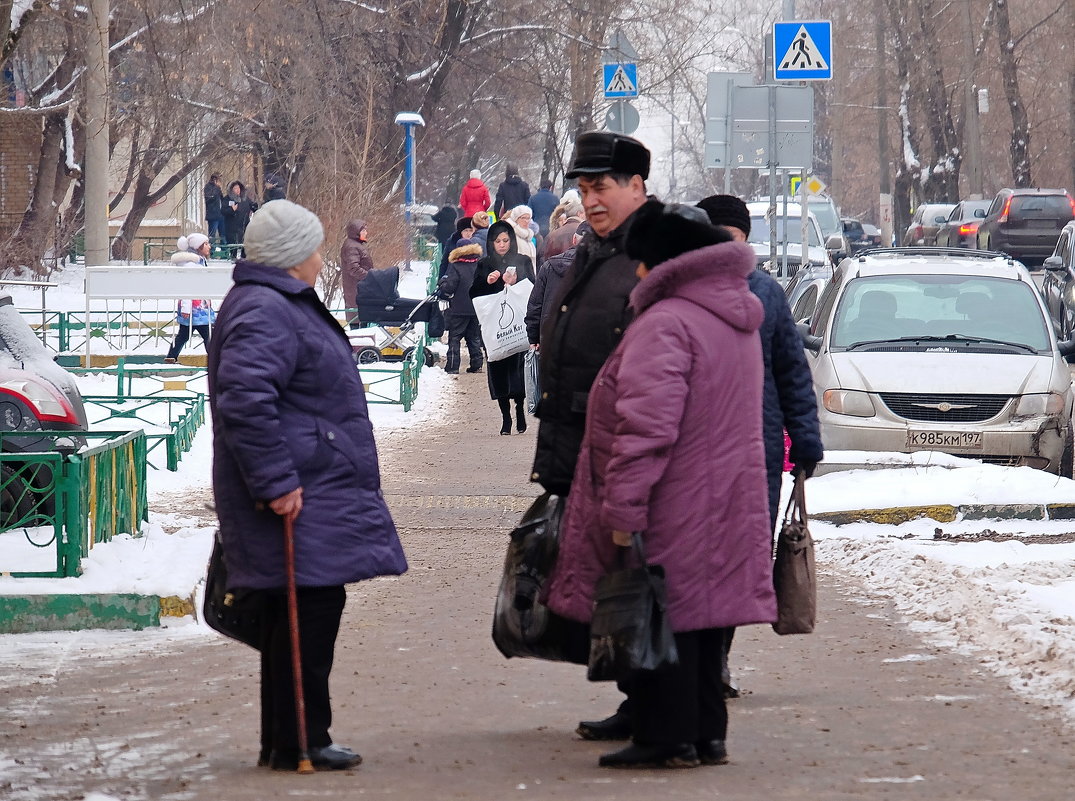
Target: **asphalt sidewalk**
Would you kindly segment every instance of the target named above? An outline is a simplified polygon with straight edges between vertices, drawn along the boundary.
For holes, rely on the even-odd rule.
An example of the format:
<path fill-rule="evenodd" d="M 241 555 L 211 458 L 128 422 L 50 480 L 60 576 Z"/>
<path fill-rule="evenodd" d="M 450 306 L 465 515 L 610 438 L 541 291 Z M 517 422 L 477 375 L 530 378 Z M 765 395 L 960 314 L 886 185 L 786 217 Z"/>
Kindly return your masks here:
<path fill-rule="evenodd" d="M 572 733 L 578 720 L 612 712 L 620 696 L 611 685 L 587 683 L 582 667 L 501 658 L 489 636 L 492 607 L 509 529 L 538 490 L 527 482 L 534 433 L 499 437 L 499 412 L 486 393 L 484 375 L 459 376 L 460 394 L 446 401 L 442 423 L 383 437 L 381 455 L 385 488 L 411 563 L 408 575 L 351 586 L 333 674 L 334 737 L 365 755 L 364 765 L 352 772 L 303 776 L 256 769 L 258 711 L 256 654 L 238 643 L 198 638 L 164 639 L 156 650 L 67 648 L 49 673 L 12 677 L 0 698 L 0 798 L 10 801 L 82 800 L 94 791 L 118 799 L 261 801 L 282 798 L 376 798 L 493 801 L 515 798 L 639 801 L 653 799 L 961 799 L 965 801 L 1067 801 L 1075 772 L 1075 737 L 1054 715 L 1021 700 L 972 658 L 930 648 L 889 605 L 872 601 L 857 583 L 821 565 L 820 622 L 815 635 L 779 638 L 766 627 L 744 628 L 737 637 L 732 666 L 746 695 L 730 703 L 729 765 L 682 771 L 610 771 L 595 765 L 609 745 L 579 741 Z"/>

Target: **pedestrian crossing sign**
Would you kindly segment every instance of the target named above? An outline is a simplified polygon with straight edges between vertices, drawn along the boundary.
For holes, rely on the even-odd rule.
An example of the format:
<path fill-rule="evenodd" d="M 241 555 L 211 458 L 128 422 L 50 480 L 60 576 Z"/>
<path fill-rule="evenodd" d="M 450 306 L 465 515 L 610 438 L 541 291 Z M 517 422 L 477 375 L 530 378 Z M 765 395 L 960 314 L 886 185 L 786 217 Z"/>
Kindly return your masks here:
<path fill-rule="evenodd" d="M 639 96 L 637 76 L 637 64 L 632 63 L 603 64 L 603 82 L 605 98 L 633 98 Z"/>
<path fill-rule="evenodd" d="M 827 21 L 804 21 L 774 22 L 773 31 L 774 79 L 779 80 L 832 80 L 832 22 Z"/>

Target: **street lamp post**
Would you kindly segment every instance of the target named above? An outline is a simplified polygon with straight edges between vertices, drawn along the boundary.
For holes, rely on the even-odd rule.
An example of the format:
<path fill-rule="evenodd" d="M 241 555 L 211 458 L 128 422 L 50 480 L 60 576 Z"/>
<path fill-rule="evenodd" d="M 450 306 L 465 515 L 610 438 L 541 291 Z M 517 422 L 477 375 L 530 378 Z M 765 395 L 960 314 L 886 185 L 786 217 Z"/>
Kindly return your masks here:
<path fill-rule="evenodd" d="M 405 139 L 405 188 L 406 260 L 405 269 L 409 271 L 410 267 L 412 248 L 412 208 L 415 202 L 415 147 L 414 130 L 415 126 L 425 126 L 424 120 L 419 113 L 411 112 L 399 112 L 394 119 L 396 124 L 403 126 Z"/>

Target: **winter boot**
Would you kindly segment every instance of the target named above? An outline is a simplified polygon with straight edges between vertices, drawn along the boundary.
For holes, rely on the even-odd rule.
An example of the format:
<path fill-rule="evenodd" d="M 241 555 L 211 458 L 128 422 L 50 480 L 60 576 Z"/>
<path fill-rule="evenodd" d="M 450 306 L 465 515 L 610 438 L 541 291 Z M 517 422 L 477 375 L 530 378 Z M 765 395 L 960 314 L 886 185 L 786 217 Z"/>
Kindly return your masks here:
<path fill-rule="evenodd" d="M 524 406 L 522 400 L 516 400 L 516 410 L 517 430 L 520 434 L 527 430 L 527 424 Z"/>
<path fill-rule="evenodd" d="M 501 435 L 511 435 L 512 422 L 510 406 L 510 399 L 503 398 L 497 400 L 502 414 L 502 426 L 500 432 Z"/>

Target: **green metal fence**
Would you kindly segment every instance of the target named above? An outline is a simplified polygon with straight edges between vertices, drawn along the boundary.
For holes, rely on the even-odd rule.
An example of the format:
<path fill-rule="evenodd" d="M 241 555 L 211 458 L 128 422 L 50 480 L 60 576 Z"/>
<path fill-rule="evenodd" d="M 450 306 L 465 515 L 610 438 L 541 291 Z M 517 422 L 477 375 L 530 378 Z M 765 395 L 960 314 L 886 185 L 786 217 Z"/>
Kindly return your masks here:
<path fill-rule="evenodd" d="M 66 577 L 79 575 L 81 561 L 97 543 L 106 542 L 119 533 L 136 534 L 148 516 L 146 437 L 141 431 L 129 433 L 91 432 L 77 435 L 93 444 L 76 453 L 73 446 L 48 452 L 2 452 L 0 459 L 0 532 L 22 531 L 30 545 L 40 548 L 54 547 L 56 555 L 55 569 L 48 571 L 14 571 L 0 564 L 0 573 L 20 577 Z M 65 438 L 71 440 L 71 432 L 5 432 L 0 435 L 0 448 L 7 439 L 23 436 Z"/>
<path fill-rule="evenodd" d="M 139 423 L 152 428 L 168 427 L 168 432 L 146 431 L 147 456 L 160 449 L 164 451 L 168 471 L 177 471 L 183 453 L 189 452 L 198 428 L 205 422 L 205 394 L 198 393 L 192 396 L 164 395 L 124 396 L 83 396 L 92 430 L 114 420 L 132 423 L 129 428 L 137 427 Z"/>

